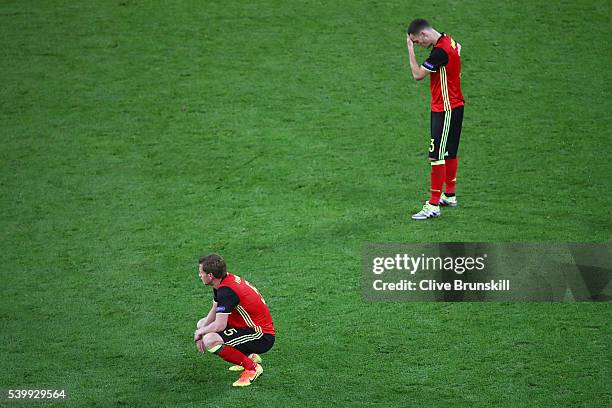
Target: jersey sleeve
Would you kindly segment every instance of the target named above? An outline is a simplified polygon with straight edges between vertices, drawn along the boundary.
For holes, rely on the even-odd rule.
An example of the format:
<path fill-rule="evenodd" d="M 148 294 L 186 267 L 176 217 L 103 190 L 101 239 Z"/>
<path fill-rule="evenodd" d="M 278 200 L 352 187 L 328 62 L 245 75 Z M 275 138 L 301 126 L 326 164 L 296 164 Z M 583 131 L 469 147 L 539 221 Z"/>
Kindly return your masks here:
<path fill-rule="evenodd" d="M 431 52 L 428 58 L 423 62 L 422 67 L 428 71 L 433 72 L 437 72 L 440 68 L 448 63 L 448 56 L 446 52 L 442 49 L 438 47 L 434 47 Z"/>
<path fill-rule="evenodd" d="M 236 307 L 239 303 L 239 297 L 231 288 L 223 286 L 221 288 L 214 290 L 214 299 L 217 303 L 216 313 L 227 314 L 231 313 L 234 307 Z"/>

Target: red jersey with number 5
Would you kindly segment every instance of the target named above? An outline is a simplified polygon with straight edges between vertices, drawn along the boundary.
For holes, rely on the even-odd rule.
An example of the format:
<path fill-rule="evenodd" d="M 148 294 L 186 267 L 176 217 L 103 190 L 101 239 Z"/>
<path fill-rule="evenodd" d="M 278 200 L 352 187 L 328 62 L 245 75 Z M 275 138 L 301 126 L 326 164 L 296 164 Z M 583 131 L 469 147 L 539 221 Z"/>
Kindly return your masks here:
<path fill-rule="evenodd" d="M 226 277 L 221 281 L 218 288 L 214 290 L 215 300 L 217 303 L 217 313 L 229 313 L 228 323 L 228 327 L 237 328 L 250 328 L 254 331 L 274 335 L 275 331 L 271 315 L 267 306 L 264 300 L 256 288 L 243 278 L 230 273 L 228 273 Z"/>
<path fill-rule="evenodd" d="M 461 63 L 460 59 L 461 45 L 449 36 L 443 33 L 434 46 L 428 58 L 422 65 L 423 68 L 431 72 L 430 84 L 431 98 L 431 111 L 436 112 L 450 111 L 460 106 L 464 106 L 464 99 L 462 94 L 460 82 L 461 70 Z"/>

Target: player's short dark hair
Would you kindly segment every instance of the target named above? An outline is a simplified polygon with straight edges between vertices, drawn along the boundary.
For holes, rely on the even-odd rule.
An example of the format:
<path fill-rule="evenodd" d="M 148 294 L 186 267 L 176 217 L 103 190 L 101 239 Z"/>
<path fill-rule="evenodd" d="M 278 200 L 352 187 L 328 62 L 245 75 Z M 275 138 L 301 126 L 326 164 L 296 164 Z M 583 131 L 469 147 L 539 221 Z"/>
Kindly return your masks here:
<path fill-rule="evenodd" d="M 222 256 L 214 253 L 204 256 L 199 259 L 199 264 L 201 264 L 203 269 L 205 273 L 210 273 L 216 278 L 223 279 L 227 274 L 227 269 L 226 264 Z"/>
<path fill-rule="evenodd" d="M 422 31 L 427 28 L 430 28 L 431 26 L 427 20 L 419 18 L 417 18 L 412 21 L 409 26 L 407 32 L 408 34 L 412 34 L 414 35 L 418 34 Z"/>

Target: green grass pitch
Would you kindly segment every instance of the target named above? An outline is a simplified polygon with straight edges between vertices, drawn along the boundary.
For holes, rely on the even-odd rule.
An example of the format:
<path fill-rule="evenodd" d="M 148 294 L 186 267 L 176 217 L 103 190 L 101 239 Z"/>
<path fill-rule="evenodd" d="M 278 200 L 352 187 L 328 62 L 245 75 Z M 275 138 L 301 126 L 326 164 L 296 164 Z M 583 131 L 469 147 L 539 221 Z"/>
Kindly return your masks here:
<path fill-rule="evenodd" d="M 376 407 L 610 406 L 611 304 L 531 303 L 365 303 L 360 294 L 360 249 L 363 242 L 514 241 L 610 241 L 611 124 L 611 4 L 605 1 L 442 1 L 438 2 L 318 1 L 21 1 L 0 1 L 0 174 L 1 356 L 0 387 L 55 387 L 69 390 L 67 407 L 154 406 L 215 407 L 359 406 Z M 411 80 L 405 44 L 405 27 L 413 17 L 424 17 L 462 43 L 462 82 L 466 103 L 458 186 L 461 207 L 432 222 L 414 223 L 408 217 L 427 198 L 429 166 L 425 155 L 429 141 L 428 84 Z M 195 323 L 210 306 L 211 291 L 200 284 L 196 270 L 197 256 L 213 250 L 225 255 L 231 271 L 248 278 L 264 293 L 278 329 L 276 346 L 264 358 L 265 375 L 248 389 L 232 389 L 235 376 L 219 358 L 196 353 L 192 338 Z"/>

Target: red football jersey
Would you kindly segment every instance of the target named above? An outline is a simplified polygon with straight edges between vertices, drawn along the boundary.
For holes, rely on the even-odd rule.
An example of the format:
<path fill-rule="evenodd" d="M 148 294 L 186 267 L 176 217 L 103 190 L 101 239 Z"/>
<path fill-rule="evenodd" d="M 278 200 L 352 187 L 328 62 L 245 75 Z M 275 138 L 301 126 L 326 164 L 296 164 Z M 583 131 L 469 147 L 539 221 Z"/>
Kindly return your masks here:
<path fill-rule="evenodd" d="M 460 53 L 461 49 L 461 45 L 443 32 L 431 52 L 429 57 L 422 65 L 423 68 L 431 72 L 430 84 L 431 98 L 431 111 L 438 112 L 449 111 L 464 105 L 464 99 L 462 94 L 460 82 L 461 68 Z"/>
<path fill-rule="evenodd" d="M 232 274 L 228 273 L 226 277 L 222 280 L 218 288 L 214 290 L 215 300 L 217 303 L 217 313 L 229 313 L 228 326 L 235 328 L 250 328 L 257 332 L 261 332 L 273 335 L 275 334 L 272 318 L 268 308 L 264 300 L 259 293 L 256 288 L 243 278 Z"/>

